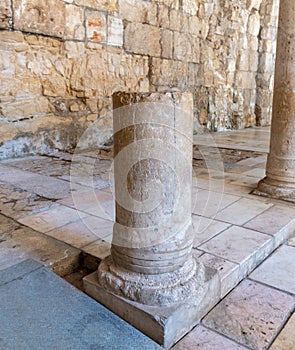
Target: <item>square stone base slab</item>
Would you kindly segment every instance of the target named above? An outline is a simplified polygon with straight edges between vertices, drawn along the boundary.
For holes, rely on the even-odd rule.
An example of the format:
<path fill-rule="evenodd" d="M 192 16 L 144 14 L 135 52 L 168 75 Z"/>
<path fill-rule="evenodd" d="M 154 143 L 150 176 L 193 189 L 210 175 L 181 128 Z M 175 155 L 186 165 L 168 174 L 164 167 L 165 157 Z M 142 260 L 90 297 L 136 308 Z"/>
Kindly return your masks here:
<path fill-rule="evenodd" d="M 119 316 L 161 345 L 165 348 L 168 349 L 200 322 L 201 318 L 207 314 L 217 303 L 220 299 L 221 295 L 220 277 L 217 271 L 211 268 L 205 267 L 205 280 L 196 293 L 191 295 L 190 297 L 182 302 L 166 307 L 156 307 L 140 304 L 126 299 L 104 290 L 98 283 L 97 271 L 83 278 L 84 289 L 87 294 L 98 301 Z"/>

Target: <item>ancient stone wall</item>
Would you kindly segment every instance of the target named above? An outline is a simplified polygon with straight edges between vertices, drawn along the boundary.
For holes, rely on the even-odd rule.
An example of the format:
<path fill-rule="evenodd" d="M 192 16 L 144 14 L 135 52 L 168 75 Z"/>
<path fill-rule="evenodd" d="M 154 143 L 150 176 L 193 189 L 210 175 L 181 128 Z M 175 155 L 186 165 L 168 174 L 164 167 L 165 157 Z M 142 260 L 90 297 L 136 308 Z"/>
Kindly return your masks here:
<path fill-rule="evenodd" d="M 8 157 L 37 152 L 47 152 L 53 149 L 73 149 L 84 130 L 95 122 L 99 132 L 95 141 L 101 145 L 111 137 L 112 129 L 111 96 L 114 91 L 131 91 L 138 92 L 172 90 L 190 90 L 194 93 L 196 127 L 212 130 L 247 127 L 256 123 L 256 115 L 260 125 L 269 123 L 272 86 L 278 0 L 59 0 L 1 0 L 0 9 L 0 143 L 0 157 Z"/>

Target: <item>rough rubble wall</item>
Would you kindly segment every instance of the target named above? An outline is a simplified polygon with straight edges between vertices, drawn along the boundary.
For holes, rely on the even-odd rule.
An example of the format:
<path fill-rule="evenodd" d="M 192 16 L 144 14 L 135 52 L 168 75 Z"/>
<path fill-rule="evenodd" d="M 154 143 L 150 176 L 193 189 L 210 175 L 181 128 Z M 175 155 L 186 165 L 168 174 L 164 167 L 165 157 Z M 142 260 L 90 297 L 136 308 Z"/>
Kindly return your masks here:
<path fill-rule="evenodd" d="M 267 124 L 269 120 L 269 106 L 266 102 L 271 96 L 273 72 L 274 42 L 276 30 L 277 0 L 150 0 L 1 0 L 0 9 L 0 143 L 0 158 L 38 152 L 48 152 L 54 149 L 73 149 L 85 129 L 94 123 L 99 133 L 95 133 L 96 143 L 103 144 L 112 134 L 111 94 L 116 91 L 130 91 L 139 92 L 169 90 L 191 90 L 195 98 L 196 127 L 212 130 L 224 130 L 228 128 L 241 128 L 255 124 L 255 110 L 261 124 Z"/>

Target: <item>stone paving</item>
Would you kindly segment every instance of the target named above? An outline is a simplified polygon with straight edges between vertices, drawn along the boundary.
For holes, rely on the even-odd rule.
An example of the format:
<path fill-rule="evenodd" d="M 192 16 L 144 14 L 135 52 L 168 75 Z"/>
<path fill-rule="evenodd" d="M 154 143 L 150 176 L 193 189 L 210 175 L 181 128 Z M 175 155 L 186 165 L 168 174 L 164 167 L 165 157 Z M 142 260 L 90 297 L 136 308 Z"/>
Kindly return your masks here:
<path fill-rule="evenodd" d="M 212 135 L 205 135 L 195 136 L 196 147 L 194 153 L 194 180 L 193 224 L 195 232 L 194 254 L 205 264 L 220 271 L 223 300 L 204 318 L 203 322 L 176 344 L 174 349 L 275 349 L 290 350 L 295 348 L 294 332 L 295 284 L 294 276 L 295 264 L 295 208 L 294 204 L 256 196 L 251 194 L 257 183 L 264 175 L 269 136 L 269 128 L 243 130 L 236 132 Z M 111 170 L 112 156 L 110 148 L 97 152 L 75 155 L 71 164 L 72 155 L 58 152 L 50 156 L 38 156 L 2 161 L 0 165 L 0 242 L 1 270 L 29 258 L 33 258 L 63 276 L 76 270 L 82 255 L 89 266 L 109 254 L 114 216 L 114 205 Z M 221 149 L 213 148 L 212 138 Z"/>

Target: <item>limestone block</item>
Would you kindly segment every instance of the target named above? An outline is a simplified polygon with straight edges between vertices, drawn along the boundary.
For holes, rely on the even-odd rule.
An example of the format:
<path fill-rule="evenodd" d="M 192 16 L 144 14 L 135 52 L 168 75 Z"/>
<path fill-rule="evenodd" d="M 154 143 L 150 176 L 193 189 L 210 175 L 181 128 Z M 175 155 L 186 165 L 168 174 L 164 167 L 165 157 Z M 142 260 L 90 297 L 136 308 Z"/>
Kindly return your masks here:
<path fill-rule="evenodd" d="M 249 89 L 253 89 L 256 87 L 255 74 L 253 73 L 242 71 L 238 71 L 236 75 L 235 81 L 238 87 L 240 88 Z"/>
<path fill-rule="evenodd" d="M 85 12 L 86 22 L 86 28 L 87 38 L 89 41 L 98 42 L 105 42 L 106 40 L 107 31 L 106 20 L 106 16 L 104 13 L 90 10 L 86 10 Z"/>
<path fill-rule="evenodd" d="M 200 60 L 199 39 L 196 37 L 188 34 L 175 32 L 174 35 L 174 58 L 181 60 L 187 61 L 194 62 L 198 63 Z"/>
<path fill-rule="evenodd" d="M 84 19 L 84 12 L 82 8 L 76 6 L 70 5 L 66 5 L 66 12 L 65 29 L 64 38 L 69 39 L 74 39 L 83 40 L 85 36 L 85 29 L 83 25 Z"/>
<path fill-rule="evenodd" d="M 159 5 L 158 8 L 158 25 L 161 27 L 166 28 L 170 28 L 170 20 L 169 16 L 170 12 L 168 7 Z"/>
<path fill-rule="evenodd" d="M 70 59 L 81 56 L 85 51 L 85 47 L 84 43 L 74 42 L 70 41 L 66 41 L 65 44 L 66 56 Z"/>
<path fill-rule="evenodd" d="M 124 45 L 126 50 L 134 53 L 151 55 L 152 56 L 160 56 L 161 52 L 160 41 L 160 29 L 156 27 L 146 24 L 135 23 L 131 23 L 126 26 L 124 33 Z"/>
<path fill-rule="evenodd" d="M 196 16 L 190 16 L 188 20 L 189 32 L 194 34 L 195 35 L 202 36 L 202 35 L 204 28 L 204 27 L 209 26 L 209 25 L 202 21 Z"/>
<path fill-rule="evenodd" d="M 65 26 L 65 3 L 61 0 L 47 0 L 46 2 L 41 0 L 32 0 L 28 2 L 24 2 L 23 0 L 13 0 L 14 20 L 14 29 L 21 30 L 34 33 L 40 33 L 54 36 L 59 37 L 63 37 Z"/>
<path fill-rule="evenodd" d="M 194 16 L 196 15 L 198 11 L 199 3 L 196 1 L 187 0 L 183 0 L 182 3 L 182 7 L 183 11 L 187 13 L 192 16 Z"/>
<path fill-rule="evenodd" d="M 75 0 L 76 5 L 80 5 L 92 8 L 98 10 L 106 11 L 111 12 L 116 11 L 117 7 L 117 0 Z"/>
<path fill-rule="evenodd" d="M 48 100 L 43 97 L 38 97 L 40 98 L 14 101 L 16 102 L 1 103 L 0 107 L 1 113 L 4 117 L 12 121 L 19 120 L 25 118 L 29 118 L 38 115 L 43 114 L 49 111 Z"/>
<path fill-rule="evenodd" d="M 177 61 L 173 61 L 165 59 L 156 58 L 152 58 L 151 73 L 151 80 L 152 84 L 156 85 L 173 86 L 183 87 L 186 85 L 187 77 L 188 66 L 185 62 Z"/>
<path fill-rule="evenodd" d="M 53 75 L 49 75 L 42 83 L 42 91 L 44 96 L 49 96 L 56 97 L 63 96 L 67 94 L 65 79 L 61 76 L 59 74 L 55 74 Z"/>
<path fill-rule="evenodd" d="M 246 7 L 249 10 L 254 9 L 259 10 L 260 8 L 260 7 L 262 0 L 247 0 Z"/>
<path fill-rule="evenodd" d="M 112 16 L 108 16 L 108 45 L 116 46 L 120 46 L 120 48 L 123 44 L 123 21 L 120 19 Z"/>
<path fill-rule="evenodd" d="M 140 0 L 118 0 L 119 15 L 121 18 L 131 22 L 147 23 L 155 25 L 157 22 L 157 8 L 156 4 L 152 2 L 148 2 Z"/>
<path fill-rule="evenodd" d="M 11 26 L 12 15 L 11 6 L 11 0 L 2 0 L 0 6 L 0 27 L 1 29 L 8 28 Z"/>
<path fill-rule="evenodd" d="M 170 28 L 173 30 L 183 32 L 187 32 L 188 28 L 188 22 L 187 18 L 184 14 L 180 12 L 175 10 L 171 10 L 170 13 Z"/>
<path fill-rule="evenodd" d="M 263 27 L 260 34 L 261 38 L 262 39 L 266 39 L 275 40 L 276 38 L 277 31 L 276 27 L 268 26 L 264 26 L 266 27 Z"/>
<path fill-rule="evenodd" d="M 20 52 L 28 50 L 28 46 L 25 41 L 24 38 L 23 34 L 16 32 L 4 31 L 0 31 L 0 47 L 1 51 Z"/>
<path fill-rule="evenodd" d="M 249 52 L 246 50 L 241 50 L 241 52 L 238 57 L 237 62 L 237 69 L 241 70 L 242 71 L 248 71 L 250 69 L 249 65 L 249 61 L 250 57 L 249 56 Z"/>
<path fill-rule="evenodd" d="M 166 6 L 172 9 L 174 9 L 179 10 L 180 8 L 180 0 L 158 0 L 157 2 Z"/>
<path fill-rule="evenodd" d="M 163 29 L 161 31 L 161 56 L 165 58 L 172 58 L 173 52 L 173 32 L 169 30 Z"/>
<path fill-rule="evenodd" d="M 265 73 L 263 74 L 269 73 L 273 73 L 274 57 L 275 56 L 271 53 L 268 53 L 266 52 L 261 54 L 259 64 L 259 71 Z"/>
<path fill-rule="evenodd" d="M 260 16 L 258 12 L 253 12 L 249 17 L 247 30 L 248 32 L 249 33 L 254 36 L 258 36 L 260 29 Z"/>
<path fill-rule="evenodd" d="M 69 76 L 70 87 L 74 90 L 83 92 L 83 97 L 89 97 L 111 95 L 113 91 L 127 86 L 127 87 L 136 91 L 139 89 L 141 84 L 148 81 L 148 58 L 140 56 L 123 53 L 121 50 L 112 48 L 111 47 L 105 48 L 101 46 L 97 46 L 98 50 L 89 51 L 84 55 L 79 57 L 77 56 L 73 61 L 73 68 Z"/>

